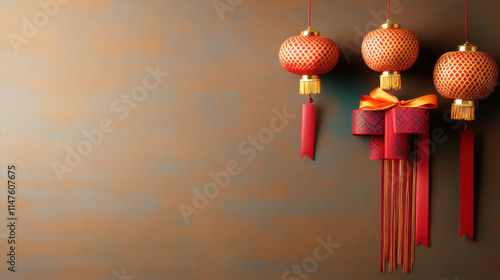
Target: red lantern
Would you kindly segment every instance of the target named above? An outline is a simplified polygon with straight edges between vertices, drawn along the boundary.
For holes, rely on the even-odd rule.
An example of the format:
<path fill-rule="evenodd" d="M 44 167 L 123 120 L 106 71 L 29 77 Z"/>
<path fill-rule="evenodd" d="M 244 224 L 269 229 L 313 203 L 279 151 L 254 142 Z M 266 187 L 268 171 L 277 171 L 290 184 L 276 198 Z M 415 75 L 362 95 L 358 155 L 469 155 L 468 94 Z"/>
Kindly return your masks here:
<path fill-rule="evenodd" d="M 451 118 L 470 121 L 475 119 L 474 101 L 486 97 L 494 90 L 498 77 L 498 68 L 496 62 L 492 56 L 486 53 L 477 51 L 477 47 L 468 43 L 458 46 L 457 51 L 448 52 L 441 56 L 437 62 L 433 74 L 434 84 L 438 92 L 446 98 L 455 99 L 452 105 Z"/>
<path fill-rule="evenodd" d="M 339 58 L 339 53 L 338 48 L 334 41 L 326 37 L 320 35 L 318 31 L 311 29 L 310 19 L 311 7 L 311 0 L 309 0 L 308 18 L 309 26 L 307 30 L 301 32 L 300 36 L 291 37 L 284 42 L 281 47 L 279 53 L 279 58 L 282 65 L 286 70 L 294 74 L 301 75 L 300 84 L 300 94 L 309 94 L 308 102 L 312 103 L 313 101 L 310 94 L 317 94 L 321 93 L 321 87 L 320 80 L 318 75 L 327 73 L 333 69 L 337 63 Z M 311 104 L 304 104 L 302 118 L 301 149 L 301 154 L 300 159 L 306 155 L 314 160 L 315 112 L 315 105 Z"/>
<path fill-rule="evenodd" d="M 409 69 L 417 59 L 419 51 L 419 45 L 417 37 L 413 31 L 406 29 L 400 28 L 398 24 L 388 21 L 385 24 L 381 25 L 381 29 L 374 30 L 366 35 L 362 44 L 362 54 L 365 62 L 371 69 L 383 73 L 380 77 L 380 87 L 388 91 L 401 89 L 401 79 L 400 72 Z"/>
<path fill-rule="evenodd" d="M 279 52 L 279 58 L 282 65 L 286 70 L 294 74 L 302 75 L 300 82 L 300 94 L 317 94 L 321 93 L 321 87 L 318 75 L 327 73 L 333 69 L 337 63 L 339 58 L 339 53 L 338 48 L 334 41 L 324 36 L 320 36 L 320 32 L 310 29 L 301 32 L 301 35 L 289 38 L 282 45 Z"/>
<path fill-rule="evenodd" d="M 414 32 L 410 30 L 401 28 L 399 24 L 393 22 L 389 20 L 390 10 L 390 0 L 388 0 L 387 11 L 387 19 L 386 23 L 382 24 L 379 29 L 372 31 L 365 36 L 362 43 L 362 55 L 365 62 L 370 69 L 383 73 L 380 77 L 380 88 L 390 91 L 401 89 L 401 79 L 400 72 L 409 69 L 415 62 L 418 56 L 419 50 L 419 44 L 418 39 Z"/>
<path fill-rule="evenodd" d="M 442 55 L 436 63 L 433 75 L 434 84 L 438 92 L 443 96 L 454 100 L 451 111 L 451 119 L 464 120 L 465 128 L 460 134 L 460 228 L 459 238 L 467 235 L 474 241 L 474 143 L 472 130 L 467 130 L 469 121 L 475 120 L 475 100 L 483 98 L 487 96 L 493 91 L 498 79 L 498 67 L 496 62 L 493 57 L 486 53 L 477 51 L 477 47 L 468 43 L 468 25 L 467 0 L 465 0 L 465 34 L 466 44 L 458 46 L 457 51 L 449 52 Z"/>

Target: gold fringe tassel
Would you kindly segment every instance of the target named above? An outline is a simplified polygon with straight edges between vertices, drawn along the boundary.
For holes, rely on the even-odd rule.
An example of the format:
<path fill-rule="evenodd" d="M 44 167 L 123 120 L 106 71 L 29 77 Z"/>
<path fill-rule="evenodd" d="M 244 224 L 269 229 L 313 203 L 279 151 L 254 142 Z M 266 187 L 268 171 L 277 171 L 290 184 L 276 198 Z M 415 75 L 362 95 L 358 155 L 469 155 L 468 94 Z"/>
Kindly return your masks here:
<path fill-rule="evenodd" d="M 304 75 L 300 81 L 300 94 L 304 95 L 313 94 L 317 94 L 321 93 L 321 85 L 320 80 L 317 75 L 309 75 L 311 76 Z"/>
<path fill-rule="evenodd" d="M 475 107 L 473 102 L 473 100 L 471 105 L 468 101 L 463 103 L 462 102 L 458 103 L 455 101 L 452 105 L 451 113 L 451 117 L 452 119 L 456 119 L 470 121 L 475 120 Z"/>
<path fill-rule="evenodd" d="M 393 91 L 402 89 L 401 88 L 401 76 L 399 72 L 397 71 L 385 71 L 380 77 L 380 85 L 381 89 L 388 91 Z"/>

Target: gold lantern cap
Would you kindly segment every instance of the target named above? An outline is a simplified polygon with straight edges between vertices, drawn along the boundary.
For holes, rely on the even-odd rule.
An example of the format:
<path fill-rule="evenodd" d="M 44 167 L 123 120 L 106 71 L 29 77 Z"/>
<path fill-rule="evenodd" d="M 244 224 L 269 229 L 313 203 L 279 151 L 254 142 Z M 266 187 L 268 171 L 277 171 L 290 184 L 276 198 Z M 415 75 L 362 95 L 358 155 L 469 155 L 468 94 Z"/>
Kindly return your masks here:
<path fill-rule="evenodd" d="M 468 42 L 466 42 L 466 43 L 462 45 L 458 45 L 457 47 L 457 51 L 469 51 L 476 52 L 478 50 L 477 46 L 473 45 Z"/>
<path fill-rule="evenodd" d="M 308 27 L 308 29 L 304 31 L 303 31 L 299 34 L 302 36 L 320 36 L 320 32 L 315 30 L 311 29 L 311 27 Z"/>
<path fill-rule="evenodd" d="M 393 22 L 389 20 L 387 20 L 384 24 L 380 25 L 380 28 L 384 29 L 391 28 L 400 28 L 400 25 L 397 23 Z"/>

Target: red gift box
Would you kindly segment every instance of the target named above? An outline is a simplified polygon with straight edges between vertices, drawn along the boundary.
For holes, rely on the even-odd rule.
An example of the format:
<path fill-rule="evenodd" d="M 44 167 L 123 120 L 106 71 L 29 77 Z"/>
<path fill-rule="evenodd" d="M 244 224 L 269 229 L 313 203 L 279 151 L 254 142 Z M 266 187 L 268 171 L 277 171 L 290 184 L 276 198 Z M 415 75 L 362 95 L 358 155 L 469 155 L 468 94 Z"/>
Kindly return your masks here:
<path fill-rule="evenodd" d="M 384 111 L 362 110 L 353 110 L 352 135 L 370 135 L 370 159 L 405 159 L 408 155 L 408 133 L 429 133 L 429 121 L 430 117 L 428 109 L 407 107 L 393 107 Z"/>
<path fill-rule="evenodd" d="M 385 119 L 385 111 L 360 110 L 353 110 L 352 135 L 384 135 Z"/>
<path fill-rule="evenodd" d="M 429 127 L 430 115 L 428 109 L 408 107 L 393 107 L 395 114 L 395 120 L 394 118 L 395 126 L 395 133 L 429 133 Z"/>

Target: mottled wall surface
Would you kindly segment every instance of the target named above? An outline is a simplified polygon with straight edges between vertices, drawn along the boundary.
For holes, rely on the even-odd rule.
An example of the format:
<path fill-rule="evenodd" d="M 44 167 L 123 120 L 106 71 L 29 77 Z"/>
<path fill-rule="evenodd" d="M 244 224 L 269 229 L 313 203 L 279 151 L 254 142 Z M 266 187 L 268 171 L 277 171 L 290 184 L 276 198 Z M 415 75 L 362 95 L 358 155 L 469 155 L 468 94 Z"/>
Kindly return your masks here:
<path fill-rule="evenodd" d="M 500 184 L 498 178 L 500 162 L 500 121 L 498 92 L 481 103 L 472 127 L 477 135 L 477 242 L 459 238 L 459 156 L 458 129 L 444 120 L 451 101 L 439 97 L 439 108 L 432 112 L 432 129 L 443 129 L 446 140 L 435 145 L 431 160 L 431 248 L 417 247 L 414 272 L 404 276 L 399 271 L 385 275 L 378 273 L 379 225 L 379 162 L 368 160 L 368 138 L 351 136 L 351 111 L 357 107 L 360 97 L 378 86 L 378 74 L 364 64 L 359 49 L 362 37 L 384 19 L 385 1 L 313 1 L 313 26 L 340 46 L 341 57 L 335 70 L 322 77 L 323 93 L 315 98 L 319 117 L 316 160 L 299 159 L 301 106 L 307 98 L 298 95 L 298 77 L 283 70 L 277 57 L 281 42 L 306 28 L 306 0 L 169 0 L 165 1 L 101 0 L 0 0 L 0 279 L 9 279 L 295 279 L 496 279 L 500 277 Z M 403 89 L 397 96 L 407 99 L 435 92 L 432 80 L 433 67 L 440 55 L 464 43 L 463 1 L 394 0 L 393 20 L 418 34 L 421 51 L 415 66 L 403 74 Z M 470 1 L 470 41 L 500 61 L 499 6 L 495 0 Z M 16 165 L 16 273 L 8 271 L 7 165 Z M 320 242 L 335 243 L 320 252 L 323 260 L 300 277 L 285 272 L 313 257 Z M 198 194 L 206 189 L 211 197 L 202 200 Z M 181 213 L 180 207 L 191 214 L 186 220 Z M 266 140 L 250 144 L 260 134 Z M 224 188 L 214 188 L 215 176 Z M 290 116 L 277 120 L 284 109 Z"/>

